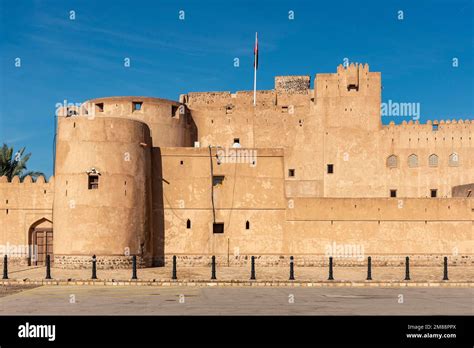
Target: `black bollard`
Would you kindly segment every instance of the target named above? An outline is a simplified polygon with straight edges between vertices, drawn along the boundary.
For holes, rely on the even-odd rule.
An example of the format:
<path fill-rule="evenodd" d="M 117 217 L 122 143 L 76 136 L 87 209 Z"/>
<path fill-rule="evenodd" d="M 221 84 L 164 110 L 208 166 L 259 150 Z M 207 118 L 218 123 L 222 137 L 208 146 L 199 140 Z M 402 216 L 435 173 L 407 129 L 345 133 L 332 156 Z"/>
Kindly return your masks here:
<path fill-rule="evenodd" d="M 215 256 L 212 256 L 211 271 L 211 280 L 213 280 L 217 279 L 216 276 L 216 269 Z"/>
<path fill-rule="evenodd" d="M 92 260 L 92 275 L 91 279 L 97 279 L 96 268 L 96 255 L 93 255 Z"/>
<path fill-rule="evenodd" d="M 331 257 L 329 257 L 329 275 L 328 280 L 334 280 L 333 273 L 333 258 Z"/>
<path fill-rule="evenodd" d="M 443 280 L 449 280 L 448 277 L 448 258 L 446 257 L 444 257 L 444 273 Z"/>
<path fill-rule="evenodd" d="M 51 277 L 50 260 L 50 255 L 46 255 L 46 275 L 45 279 L 52 279 Z"/>
<path fill-rule="evenodd" d="M 3 271 L 3 279 L 8 279 L 8 262 L 7 255 L 4 256 Z"/>
<path fill-rule="evenodd" d="M 406 270 L 405 279 L 403 279 L 407 281 L 410 280 L 410 276 L 409 263 L 409 258 L 407 255 L 406 260 Z"/>
<path fill-rule="evenodd" d="M 253 255 L 251 258 L 251 275 L 250 280 L 254 280 L 256 279 L 255 270 L 255 258 Z"/>
<path fill-rule="evenodd" d="M 368 265 L 367 276 L 367 280 L 372 280 L 371 263 L 371 258 L 369 255 L 368 260 Z"/>
<path fill-rule="evenodd" d="M 295 280 L 294 273 L 294 257 L 292 256 L 290 256 L 290 273 L 289 280 Z"/>
<path fill-rule="evenodd" d="M 172 275 L 172 279 L 175 280 L 177 279 L 177 258 L 174 254 L 173 258 L 173 262 Z"/>
<path fill-rule="evenodd" d="M 136 255 L 133 255 L 132 260 L 132 279 L 137 279 L 137 263 L 136 265 L 137 260 Z"/>

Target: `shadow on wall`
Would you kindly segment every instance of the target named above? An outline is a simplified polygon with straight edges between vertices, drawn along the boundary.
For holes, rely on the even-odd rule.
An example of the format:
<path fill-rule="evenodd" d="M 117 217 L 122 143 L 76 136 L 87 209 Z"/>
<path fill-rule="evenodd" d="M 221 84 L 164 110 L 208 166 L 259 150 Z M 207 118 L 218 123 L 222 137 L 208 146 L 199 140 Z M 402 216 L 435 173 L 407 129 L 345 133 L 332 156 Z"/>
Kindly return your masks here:
<path fill-rule="evenodd" d="M 151 219 L 152 223 L 153 258 L 152 266 L 164 266 L 164 240 L 165 236 L 164 231 L 164 215 L 163 192 L 163 184 L 166 184 L 163 179 L 161 149 L 158 147 L 152 149 L 152 215 Z"/>
<path fill-rule="evenodd" d="M 467 198 L 465 197 L 474 198 L 474 183 L 464 185 L 460 185 L 452 187 L 452 197 L 460 197 Z"/>

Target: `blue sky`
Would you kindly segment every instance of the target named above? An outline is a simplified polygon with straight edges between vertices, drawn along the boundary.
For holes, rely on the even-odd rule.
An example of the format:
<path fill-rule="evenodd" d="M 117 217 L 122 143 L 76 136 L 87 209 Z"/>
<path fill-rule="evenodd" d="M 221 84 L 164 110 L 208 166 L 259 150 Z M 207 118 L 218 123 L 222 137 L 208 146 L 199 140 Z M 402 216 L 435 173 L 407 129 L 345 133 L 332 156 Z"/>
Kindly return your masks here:
<path fill-rule="evenodd" d="M 274 75 L 312 75 L 331 72 L 348 57 L 351 62 L 368 62 L 371 71 L 382 71 L 383 101 L 414 102 L 421 104 L 421 122 L 430 119 L 474 118 L 473 105 L 473 47 L 473 0 L 419 1 L 386 0 L 366 1 L 315 1 L 279 0 L 247 1 L 163 1 L 119 0 L 109 1 L 83 0 L 54 1 L 0 0 L 0 140 L 18 148 L 25 145 L 33 154 L 28 167 L 51 176 L 55 105 L 65 100 L 76 103 L 95 97 L 129 95 L 152 96 L 178 100 L 179 94 L 191 91 L 228 91 L 249 90 L 253 88 L 253 44 L 255 31 L 259 31 L 259 62 L 258 89 L 273 89 Z M 185 10 L 185 20 L 178 20 L 179 10 Z M 453 58 L 459 58 L 459 67 L 452 67 Z M 289 10 L 294 11 L 294 20 L 287 19 Z M 124 60 L 127 56 L 132 64 L 124 68 Z M 240 67 L 234 67 L 234 58 L 240 58 Z M 16 57 L 21 58 L 21 67 L 15 67 Z M 404 20 L 397 19 L 399 10 L 403 11 Z M 70 20 L 70 11 L 75 11 L 76 20 Z M 392 118 L 384 117 L 383 122 L 388 123 Z M 408 119 L 397 117 L 396 122 Z"/>

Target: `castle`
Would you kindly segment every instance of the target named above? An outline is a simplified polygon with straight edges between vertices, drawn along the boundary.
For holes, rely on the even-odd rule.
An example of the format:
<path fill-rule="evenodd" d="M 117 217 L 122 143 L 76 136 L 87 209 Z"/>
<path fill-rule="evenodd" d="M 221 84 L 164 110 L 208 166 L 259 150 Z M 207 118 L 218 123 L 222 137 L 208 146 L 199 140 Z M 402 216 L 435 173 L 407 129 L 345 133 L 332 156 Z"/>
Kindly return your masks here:
<path fill-rule="evenodd" d="M 309 76 L 276 76 L 274 90 L 257 91 L 256 106 L 253 105 L 253 92 L 208 92 L 182 94 L 178 101 L 144 97 L 112 97 L 89 100 L 79 107 L 64 107 L 58 110 L 54 178 L 38 181 L 0 178 L 0 245 L 36 245 L 37 258 L 25 254 L 17 260 L 42 265 L 47 254 L 52 254 L 55 267 L 89 267 L 91 256 L 96 254 L 99 267 L 130 267 L 132 255 L 136 255 L 140 266 L 164 265 L 175 254 L 180 264 L 194 265 L 207 264 L 213 254 L 221 265 L 245 264 L 253 254 L 262 265 L 286 264 L 291 254 L 297 265 L 318 265 L 327 262 L 328 246 L 359 246 L 377 265 L 398 265 L 409 254 L 417 265 L 439 265 L 445 255 L 456 264 L 472 264 L 474 197 L 473 120 L 450 120 L 381 125 L 381 73 L 369 71 L 368 65 L 352 64 L 346 67 L 339 66 L 336 73 L 317 74 L 311 90 Z M 335 262 L 352 265 L 362 261 L 343 255 Z"/>

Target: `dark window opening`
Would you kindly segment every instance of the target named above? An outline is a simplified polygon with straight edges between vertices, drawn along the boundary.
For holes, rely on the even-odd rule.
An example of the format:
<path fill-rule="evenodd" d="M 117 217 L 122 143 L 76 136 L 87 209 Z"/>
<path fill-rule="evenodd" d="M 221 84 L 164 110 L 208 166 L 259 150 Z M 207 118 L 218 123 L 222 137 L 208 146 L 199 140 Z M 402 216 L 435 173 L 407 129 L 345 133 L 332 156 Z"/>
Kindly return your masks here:
<path fill-rule="evenodd" d="M 88 189 L 98 189 L 99 180 L 99 176 L 97 175 L 89 175 L 88 178 Z"/>
<path fill-rule="evenodd" d="M 247 219 L 246 224 L 245 226 L 247 231 L 248 230 L 250 229 L 250 223 Z"/>
<path fill-rule="evenodd" d="M 291 177 L 295 177 L 295 169 L 289 169 L 288 172 L 288 176 Z"/>
<path fill-rule="evenodd" d="M 234 138 L 234 143 L 240 144 L 240 139 L 238 138 Z"/>
<path fill-rule="evenodd" d="M 436 198 L 437 196 L 437 189 L 432 189 L 430 190 L 431 198 Z"/>
<path fill-rule="evenodd" d="M 334 172 L 334 165 L 332 164 L 328 164 L 327 167 L 327 173 L 329 174 L 333 174 Z"/>
<path fill-rule="evenodd" d="M 226 114 L 232 114 L 233 108 L 233 106 L 231 105 L 227 105 L 226 108 Z"/>
<path fill-rule="evenodd" d="M 184 163 L 184 161 L 182 159 L 180 162 L 180 165 L 183 165 Z"/>
<path fill-rule="evenodd" d="M 174 117 L 178 116 L 177 113 L 179 108 L 177 107 L 179 106 L 172 105 L 171 110 L 171 116 Z"/>
<path fill-rule="evenodd" d="M 187 229 L 191 229 L 191 223 L 190 219 L 187 219 L 186 226 Z"/>
<path fill-rule="evenodd" d="M 397 190 L 390 190 L 390 197 L 394 198 L 397 197 Z"/>
<path fill-rule="evenodd" d="M 288 113 L 288 106 L 282 106 L 281 111 L 282 109 L 282 113 Z"/>
<path fill-rule="evenodd" d="M 77 110 L 73 110 L 68 108 L 67 111 L 67 116 L 74 116 L 78 115 L 78 114 Z"/>
<path fill-rule="evenodd" d="M 216 233 L 223 234 L 224 232 L 224 223 L 213 223 L 213 233 L 216 234 Z"/>
<path fill-rule="evenodd" d="M 221 185 L 222 184 L 225 177 L 226 176 L 220 175 L 218 176 L 213 176 L 213 186 Z"/>
<path fill-rule="evenodd" d="M 97 103 L 95 104 L 97 108 L 97 109 L 99 112 L 103 112 L 104 110 L 104 103 Z"/>
<path fill-rule="evenodd" d="M 142 108 L 142 102 L 135 102 L 131 103 L 133 104 L 133 111 L 140 111 Z"/>
<path fill-rule="evenodd" d="M 347 89 L 348 91 L 353 90 L 359 91 L 358 90 L 358 86 L 355 84 L 348 84 Z"/>

